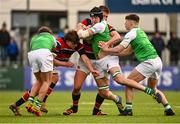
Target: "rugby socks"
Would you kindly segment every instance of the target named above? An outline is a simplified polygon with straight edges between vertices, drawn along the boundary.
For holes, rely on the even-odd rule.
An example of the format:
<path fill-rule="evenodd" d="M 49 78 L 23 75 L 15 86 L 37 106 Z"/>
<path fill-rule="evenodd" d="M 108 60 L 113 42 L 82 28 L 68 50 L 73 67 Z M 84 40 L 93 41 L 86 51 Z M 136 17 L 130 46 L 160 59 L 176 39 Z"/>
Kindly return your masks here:
<path fill-rule="evenodd" d="M 130 102 L 126 102 L 125 110 L 132 110 L 132 103 Z"/>
<path fill-rule="evenodd" d="M 78 104 L 80 97 L 81 94 L 76 95 L 72 94 L 73 104 L 73 108 L 77 109 L 78 108 Z"/>
<path fill-rule="evenodd" d="M 28 100 L 32 105 L 34 102 L 34 97 L 33 96 L 29 96 Z"/>
<path fill-rule="evenodd" d="M 171 107 L 168 103 L 164 105 L 165 110 L 171 109 Z"/>
<path fill-rule="evenodd" d="M 120 102 L 120 97 L 116 95 L 115 98 L 114 102 L 117 104 Z"/>
<path fill-rule="evenodd" d="M 37 99 L 35 102 L 36 106 L 36 108 L 37 106 L 39 110 L 40 109 L 42 104 L 42 101 L 41 101 Z"/>
<path fill-rule="evenodd" d="M 16 101 L 15 105 L 18 107 L 25 103 L 28 99 L 30 95 L 30 91 L 26 91 L 20 99 Z"/>
<path fill-rule="evenodd" d="M 95 106 L 94 104 L 94 109 L 98 109 L 98 111 L 100 107 L 104 100 L 103 96 L 102 98 L 98 93 L 96 96 Z"/>
<path fill-rule="evenodd" d="M 54 83 L 52 82 L 49 87 L 46 95 L 43 100 L 43 102 L 47 102 L 46 101 L 48 97 L 52 92 L 54 87 L 55 87 L 56 83 Z"/>
<path fill-rule="evenodd" d="M 144 92 L 147 94 L 151 95 L 155 93 L 155 90 L 151 88 L 147 87 L 146 86 Z"/>

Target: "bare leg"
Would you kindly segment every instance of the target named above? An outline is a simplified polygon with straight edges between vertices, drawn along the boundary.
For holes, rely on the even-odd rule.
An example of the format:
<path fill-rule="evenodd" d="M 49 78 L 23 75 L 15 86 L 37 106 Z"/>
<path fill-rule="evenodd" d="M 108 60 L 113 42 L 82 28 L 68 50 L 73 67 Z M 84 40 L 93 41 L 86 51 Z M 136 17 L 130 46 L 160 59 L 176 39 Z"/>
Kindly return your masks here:
<path fill-rule="evenodd" d="M 140 84 L 135 81 L 130 79 L 126 79 L 122 74 L 117 74 L 114 78 L 114 79 L 118 84 L 125 85 L 130 87 L 135 88 L 139 90 L 144 91 L 146 90 L 146 87 Z M 114 74 L 121 69 L 117 68 L 119 67 L 114 67 L 110 69 L 110 73 L 113 74 Z"/>
<path fill-rule="evenodd" d="M 41 75 L 42 85 L 39 91 L 38 99 L 41 101 L 43 101 L 44 98 L 46 94 L 52 78 L 52 72 L 41 72 Z"/>
<path fill-rule="evenodd" d="M 161 95 L 162 99 L 162 101 L 161 102 L 165 109 L 165 115 L 166 115 L 170 116 L 175 115 L 175 114 L 172 109 L 167 100 L 163 92 L 156 88 L 158 81 L 157 79 L 152 78 L 148 78 L 148 86 L 152 88 L 156 89 L 157 92 Z"/>
<path fill-rule="evenodd" d="M 38 73 L 34 73 L 35 77 L 36 77 L 36 81 L 33 85 L 31 89 L 30 96 L 35 97 L 37 95 L 42 84 L 40 74 L 40 72 L 36 72 Z"/>

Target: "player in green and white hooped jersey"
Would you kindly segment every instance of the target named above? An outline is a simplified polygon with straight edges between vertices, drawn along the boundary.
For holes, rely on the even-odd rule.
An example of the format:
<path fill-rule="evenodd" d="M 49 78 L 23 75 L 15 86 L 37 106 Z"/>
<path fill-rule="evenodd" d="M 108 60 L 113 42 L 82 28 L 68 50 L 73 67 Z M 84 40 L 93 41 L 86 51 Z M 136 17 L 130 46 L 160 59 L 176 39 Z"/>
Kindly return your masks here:
<path fill-rule="evenodd" d="M 47 93 L 48 88 L 51 82 L 52 77 L 53 65 L 53 55 L 51 52 L 52 48 L 56 47 L 56 41 L 50 28 L 42 26 L 38 31 L 36 35 L 32 37 L 30 44 L 30 52 L 28 52 L 28 57 L 29 63 L 36 78 L 36 82 L 37 83 L 33 84 L 30 94 L 30 97 L 28 98 L 28 102 L 25 107 L 26 107 L 27 111 L 30 112 L 34 113 L 37 116 L 41 116 L 41 112 L 40 109 L 44 98 Z M 38 94 L 37 100 L 34 99 L 34 97 Z"/>
<path fill-rule="evenodd" d="M 85 30 L 81 29 L 84 28 L 80 25 L 78 25 L 78 29 L 79 29 L 78 33 L 81 38 L 85 38 L 93 35 L 92 44 L 93 50 L 97 57 L 96 63 L 95 65 L 99 72 L 100 72 L 100 76 L 96 77 L 96 82 L 99 89 L 99 94 L 103 97 L 107 99 L 113 100 L 118 106 L 119 111 L 121 114 L 122 110 L 121 98 L 116 95 L 112 94 L 111 90 L 110 92 L 109 89 L 109 81 L 107 77 L 106 78 L 107 72 L 107 71 L 112 75 L 114 80 L 119 84 L 126 85 L 140 90 L 146 92 L 146 93 L 151 95 L 155 93 L 155 90 L 154 90 L 150 88 L 142 86 L 144 85 L 139 84 L 133 80 L 127 79 L 122 75 L 121 70 L 119 63 L 119 58 L 116 56 L 109 56 L 111 55 L 106 56 L 100 49 L 97 44 L 101 41 L 109 42 L 110 40 L 108 32 L 106 29 L 107 29 L 107 22 L 103 20 L 101 20 L 100 13 L 101 15 L 101 11 L 98 10 L 100 9 L 96 7 L 92 9 L 90 15 L 92 20 L 94 24 L 91 28 Z"/>
<path fill-rule="evenodd" d="M 128 55 L 134 52 L 135 55 L 140 64 L 135 67 L 128 77 L 128 79 L 131 79 L 137 81 L 135 82 L 139 82 L 147 78 L 148 78 L 148 87 L 150 87 L 156 90 L 156 92 L 157 92 L 155 97 L 158 102 L 163 104 L 165 108 L 165 115 L 172 115 L 176 114 L 174 113 L 165 96 L 161 91 L 156 88 L 158 82 L 160 77 L 160 74 L 162 70 L 162 62 L 156 51 L 150 42 L 147 36 L 144 31 L 140 28 L 138 28 L 139 21 L 139 17 L 135 14 L 130 14 L 125 17 L 126 21 L 125 22 L 125 28 L 129 31 L 125 36 L 121 43 L 117 46 L 113 48 L 108 48 L 108 45 L 105 44 L 105 42 L 100 42 L 99 45 L 102 49 L 104 51 L 108 54 L 115 55 L 123 56 Z M 129 87 L 126 87 L 125 94 L 126 92 L 126 106 L 124 111 L 121 115 L 132 115 L 132 107 L 133 93 L 133 89 Z M 162 97 L 162 100 L 158 99 Z"/>

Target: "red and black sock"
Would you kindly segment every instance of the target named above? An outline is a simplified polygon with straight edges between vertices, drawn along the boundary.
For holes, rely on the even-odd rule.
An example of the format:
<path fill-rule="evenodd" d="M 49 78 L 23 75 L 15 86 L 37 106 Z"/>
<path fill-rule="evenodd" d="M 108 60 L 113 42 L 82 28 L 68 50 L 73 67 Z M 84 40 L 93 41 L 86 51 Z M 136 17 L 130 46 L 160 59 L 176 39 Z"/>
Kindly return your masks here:
<path fill-rule="evenodd" d="M 78 104 L 80 97 L 81 94 L 76 95 L 72 94 L 73 103 L 73 107 L 76 108 L 78 107 Z"/>
<path fill-rule="evenodd" d="M 30 90 L 28 91 L 26 91 L 21 98 L 17 101 L 15 102 L 17 103 L 15 103 L 17 107 L 18 107 L 25 103 L 28 99 L 30 95 Z"/>
<path fill-rule="evenodd" d="M 46 95 L 43 100 L 43 102 L 47 102 L 46 101 L 48 97 L 52 92 L 54 87 L 55 87 L 56 83 L 54 83 L 52 82 L 49 87 Z"/>
<path fill-rule="evenodd" d="M 98 109 L 98 111 L 100 107 L 104 100 L 103 96 L 102 98 L 98 93 L 96 96 L 95 106 L 94 104 L 94 109 Z"/>

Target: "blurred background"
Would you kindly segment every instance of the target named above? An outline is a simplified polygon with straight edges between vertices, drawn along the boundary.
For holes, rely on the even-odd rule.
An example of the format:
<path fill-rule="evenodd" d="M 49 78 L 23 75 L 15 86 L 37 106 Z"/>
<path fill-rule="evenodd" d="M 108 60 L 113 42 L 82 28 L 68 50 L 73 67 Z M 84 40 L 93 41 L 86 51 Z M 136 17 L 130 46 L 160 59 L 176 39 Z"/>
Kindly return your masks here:
<path fill-rule="evenodd" d="M 161 78 L 159 85 L 160 89 L 178 91 L 180 88 L 180 71 L 179 73 L 180 64 L 180 0 L 0 0 L 0 65 L 0 90 L 26 90 L 31 88 L 34 78 L 30 69 L 28 66 L 27 58 L 27 54 L 29 47 L 30 38 L 37 30 L 40 26 L 45 25 L 51 28 L 57 37 L 63 37 L 64 33 L 69 29 L 74 29 L 77 23 L 81 21 L 84 18 L 89 17 L 89 11 L 95 6 L 104 5 L 108 6 L 110 10 L 110 14 L 108 18 L 108 21 L 119 33 L 123 38 L 126 32 L 124 25 L 124 17 L 130 13 L 137 13 L 140 17 L 140 27 L 145 30 L 163 62 L 164 66 Z M 56 87 L 56 90 L 71 90 L 73 85 L 74 69 L 58 68 L 61 79 Z M 128 75 L 137 62 L 133 55 L 126 57 L 121 57 L 120 61 L 124 74 Z M 83 87 L 84 90 L 96 90 L 96 86 L 93 78 L 89 75 Z M 111 80 L 111 89 L 116 90 L 123 89 L 123 87 L 118 85 Z M 146 84 L 146 80 L 142 83 Z"/>

